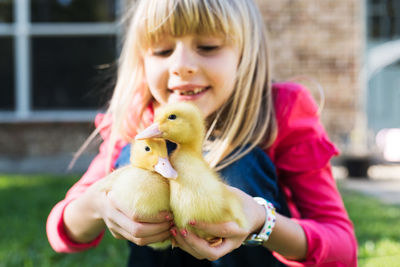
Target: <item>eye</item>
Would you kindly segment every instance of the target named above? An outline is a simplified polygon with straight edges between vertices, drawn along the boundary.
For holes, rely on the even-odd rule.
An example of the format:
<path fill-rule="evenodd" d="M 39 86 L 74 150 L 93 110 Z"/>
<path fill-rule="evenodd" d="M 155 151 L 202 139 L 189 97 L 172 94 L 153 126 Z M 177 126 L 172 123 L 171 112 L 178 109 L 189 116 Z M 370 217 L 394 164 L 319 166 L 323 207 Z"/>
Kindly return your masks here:
<path fill-rule="evenodd" d="M 145 149 L 145 151 L 149 152 L 151 150 L 149 146 L 146 146 Z"/>
<path fill-rule="evenodd" d="M 166 57 L 170 55 L 171 55 L 171 54 L 173 50 L 171 49 L 167 49 L 163 50 L 156 50 L 151 53 L 155 56 L 162 57 Z"/>
<path fill-rule="evenodd" d="M 177 116 L 174 114 L 172 114 L 168 116 L 168 119 L 171 120 L 175 120 Z"/>
<path fill-rule="evenodd" d="M 200 45 L 202 46 L 198 46 L 198 50 L 202 51 L 203 52 L 210 52 L 218 50 L 221 47 L 217 45 Z"/>

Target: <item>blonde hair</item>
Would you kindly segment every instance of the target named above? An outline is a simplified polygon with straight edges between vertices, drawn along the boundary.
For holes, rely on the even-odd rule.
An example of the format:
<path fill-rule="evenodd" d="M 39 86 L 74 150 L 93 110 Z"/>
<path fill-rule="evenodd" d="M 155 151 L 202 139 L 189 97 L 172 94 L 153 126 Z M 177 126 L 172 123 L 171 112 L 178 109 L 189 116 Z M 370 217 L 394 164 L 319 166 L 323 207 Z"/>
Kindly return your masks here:
<path fill-rule="evenodd" d="M 113 123 L 111 129 L 109 147 L 109 164 L 111 160 L 111 153 L 119 137 L 129 141 L 143 125 L 143 113 L 153 99 L 144 81 L 143 52 L 152 42 L 157 42 L 165 33 L 174 36 L 182 36 L 186 34 L 222 34 L 233 40 L 239 47 L 241 54 L 237 72 L 234 92 L 226 103 L 221 107 L 217 113 L 212 115 L 207 135 L 206 148 L 209 152 L 206 157 L 211 166 L 220 169 L 239 159 L 257 145 L 268 147 L 274 140 L 276 133 L 276 125 L 271 93 L 270 70 L 265 27 L 258 9 L 252 0 L 139 0 L 128 9 L 125 17 L 130 19 L 119 62 L 119 68 L 116 86 L 107 113 L 111 114 Z"/>

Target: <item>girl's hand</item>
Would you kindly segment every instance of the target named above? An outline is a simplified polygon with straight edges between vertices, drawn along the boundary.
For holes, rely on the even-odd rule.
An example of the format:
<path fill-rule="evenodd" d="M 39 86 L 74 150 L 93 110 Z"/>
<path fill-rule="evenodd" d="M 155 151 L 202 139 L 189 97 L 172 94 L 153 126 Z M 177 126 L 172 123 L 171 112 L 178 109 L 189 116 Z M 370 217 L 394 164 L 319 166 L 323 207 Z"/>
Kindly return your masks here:
<path fill-rule="evenodd" d="M 228 189 L 237 194 L 242 203 L 245 215 L 247 219 L 249 227 L 248 229 L 241 228 L 234 222 L 227 222 L 218 224 L 214 224 L 201 222 L 194 222 L 190 225 L 211 235 L 223 238 L 221 245 L 213 246 L 207 241 L 184 229 L 171 228 L 171 232 L 177 244 L 176 245 L 198 259 L 207 259 L 211 261 L 216 260 L 241 246 L 243 242 L 250 234 L 259 232 L 264 223 L 265 217 L 265 209 L 260 205 L 255 202 L 251 196 L 236 188 L 228 186 Z"/>
<path fill-rule="evenodd" d="M 98 209 L 100 217 L 101 217 L 113 236 L 118 239 L 126 239 L 140 246 L 146 245 L 157 242 L 163 241 L 169 238 L 170 234 L 169 230 L 172 223 L 172 215 L 167 212 L 160 212 L 155 218 L 142 218 L 136 214 L 132 214 L 128 216 L 125 212 L 118 208 L 115 201 L 115 197 L 112 190 L 108 193 L 102 192 L 100 206 Z"/>
<path fill-rule="evenodd" d="M 195 222 L 192 226 L 211 235 L 221 237 L 223 242 L 217 246 L 213 246 L 207 241 L 199 237 L 195 234 L 184 229 L 171 228 L 171 232 L 176 242 L 176 245 L 198 259 L 206 259 L 212 261 L 216 260 L 241 246 L 242 242 L 248 237 L 248 231 L 239 227 L 235 222 L 229 222 L 217 224 L 212 224 L 200 222 Z"/>

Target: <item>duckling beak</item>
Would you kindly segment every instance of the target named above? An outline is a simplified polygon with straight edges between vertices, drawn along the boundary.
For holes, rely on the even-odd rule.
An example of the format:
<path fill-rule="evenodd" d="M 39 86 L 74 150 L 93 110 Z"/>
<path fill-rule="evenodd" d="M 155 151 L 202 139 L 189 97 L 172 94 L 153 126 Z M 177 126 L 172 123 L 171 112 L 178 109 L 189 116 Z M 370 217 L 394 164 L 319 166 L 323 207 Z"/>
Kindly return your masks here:
<path fill-rule="evenodd" d="M 169 161 L 168 158 L 159 157 L 158 159 L 158 163 L 154 166 L 154 170 L 161 175 L 166 178 L 175 179 L 179 176 L 178 175 L 176 171 L 172 166 Z"/>
<path fill-rule="evenodd" d="M 154 123 L 148 127 L 141 132 L 136 135 L 135 139 L 137 140 L 141 140 L 145 139 L 162 137 L 162 133 L 159 129 L 159 125 L 158 123 Z"/>

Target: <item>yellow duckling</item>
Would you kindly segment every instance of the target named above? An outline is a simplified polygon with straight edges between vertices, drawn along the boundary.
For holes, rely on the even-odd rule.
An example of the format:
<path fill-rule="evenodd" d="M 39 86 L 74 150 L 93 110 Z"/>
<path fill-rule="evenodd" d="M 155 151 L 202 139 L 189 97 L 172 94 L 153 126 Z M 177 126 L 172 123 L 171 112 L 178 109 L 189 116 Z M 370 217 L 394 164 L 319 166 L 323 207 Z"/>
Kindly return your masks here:
<path fill-rule="evenodd" d="M 242 205 L 236 194 L 230 191 L 216 172 L 212 170 L 202 156 L 202 146 L 205 133 L 205 127 L 203 118 L 200 110 L 192 104 L 184 102 L 179 102 L 171 105 L 167 105 L 159 110 L 155 117 L 155 123 L 150 126 L 135 137 L 137 139 L 161 137 L 171 141 L 177 144 L 177 148 L 170 157 L 170 161 L 178 173 L 178 178 L 170 181 L 170 192 L 171 190 L 170 203 L 171 209 L 174 215 L 174 221 L 178 228 L 185 228 L 195 233 L 199 236 L 207 240 L 215 246 L 221 243 L 223 239 L 210 236 L 190 226 L 190 220 L 214 223 L 218 223 L 230 221 L 234 221 L 241 227 L 247 229 L 247 224 Z"/>
<path fill-rule="evenodd" d="M 134 213 L 142 218 L 151 218 L 162 211 L 170 211 L 169 199 L 170 195 L 168 180 L 162 177 L 171 178 L 176 178 L 177 174 L 169 162 L 165 140 L 161 139 L 153 139 L 149 140 L 138 140 L 133 143 L 131 151 L 130 165 L 119 168 L 110 174 L 99 183 L 99 190 L 107 192 L 112 191 L 116 197 L 115 202 L 131 218 Z M 151 244 L 149 246 L 155 249 L 165 249 L 171 245 L 170 239 L 165 241 Z"/>

